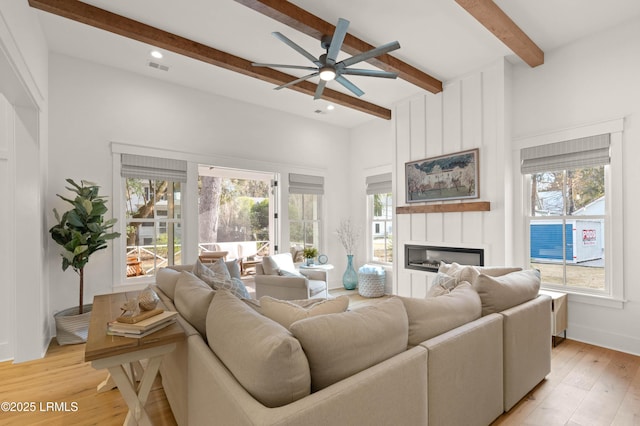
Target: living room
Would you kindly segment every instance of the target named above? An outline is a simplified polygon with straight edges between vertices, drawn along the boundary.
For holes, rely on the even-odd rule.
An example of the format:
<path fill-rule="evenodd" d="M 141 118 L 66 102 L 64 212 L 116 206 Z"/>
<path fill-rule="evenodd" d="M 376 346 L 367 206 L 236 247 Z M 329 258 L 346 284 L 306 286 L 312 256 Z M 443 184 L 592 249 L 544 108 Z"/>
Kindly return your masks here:
<path fill-rule="evenodd" d="M 613 247 L 615 283 L 611 297 L 570 294 L 568 338 L 636 355 L 640 354 L 640 290 L 634 282 L 634 260 L 639 253 L 633 237 L 640 234 L 634 212 L 640 207 L 634 195 L 640 172 L 631 162 L 640 156 L 638 121 L 640 114 L 640 56 L 640 17 L 632 15 L 622 22 L 545 53 L 545 65 L 533 68 L 498 58 L 469 73 L 447 79 L 442 94 L 417 94 L 393 105 L 393 120 L 372 119 L 352 128 L 342 127 L 179 85 L 49 50 L 36 13 L 25 1 L 11 1 L 0 4 L 0 29 L 3 103 L 0 128 L 8 128 L 16 116 L 16 152 L 2 149 L 1 164 L 7 174 L 2 194 L 9 201 L 0 217 L 6 236 L 0 268 L 11 272 L 2 285 L 2 311 L 8 316 L 1 327 L 3 358 L 20 362 L 43 357 L 53 332 L 52 313 L 68 307 L 76 298 L 76 275 L 61 270 L 58 249 L 49 239 L 47 231 L 54 221 L 51 209 L 62 205 L 54 194 L 63 192 L 66 177 L 100 183 L 103 193 L 115 198 L 118 194 L 113 145 L 138 155 L 169 155 L 189 161 L 233 168 L 275 172 L 285 181 L 290 172 L 323 176 L 325 180 L 324 248 L 338 272 L 346 267 L 343 250 L 334 232 L 343 218 L 366 217 L 365 178 L 370 175 L 392 171 L 396 206 L 405 205 L 405 162 L 473 148 L 480 148 L 480 199 L 492 203 L 490 212 L 396 215 L 394 226 L 396 255 L 388 289 L 398 295 L 421 297 L 426 293 L 427 276 L 404 268 L 403 244 L 418 241 L 444 242 L 454 246 L 480 245 L 486 248 L 485 265 L 528 265 L 519 161 L 520 149 L 540 139 L 552 142 L 601 131 L 620 135 L 619 148 L 611 163 L 621 170 L 620 185 L 614 188 L 614 208 L 619 216 Z M 122 288 L 114 275 L 114 255 L 109 249 L 93 259 L 87 271 L 88 297 Z M 332 278 L 331 287 L 341 286 L 337 271 Z M 282 228 L 281 241 L 288 241 L 286 226 Z M 194 245 L 184 255 L 196 257 Z M 185 241 L 190 237 L 198 230 L 186 230 Z"/>

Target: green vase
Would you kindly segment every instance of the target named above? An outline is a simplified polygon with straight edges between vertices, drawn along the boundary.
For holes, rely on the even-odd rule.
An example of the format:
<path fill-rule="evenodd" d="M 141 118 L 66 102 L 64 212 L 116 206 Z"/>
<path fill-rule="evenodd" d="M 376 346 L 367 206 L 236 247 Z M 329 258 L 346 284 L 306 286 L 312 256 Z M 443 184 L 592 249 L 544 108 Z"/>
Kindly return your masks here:
<path fill-rule="evenodd" d="M 352 290 L 356 289 L 358 282 L 358 277 L 356 272 L 353 266 L 353 255 L 347 255 L 347 267 L 343 275 L 343 284 L 344 288 L 348 290 Z"/>

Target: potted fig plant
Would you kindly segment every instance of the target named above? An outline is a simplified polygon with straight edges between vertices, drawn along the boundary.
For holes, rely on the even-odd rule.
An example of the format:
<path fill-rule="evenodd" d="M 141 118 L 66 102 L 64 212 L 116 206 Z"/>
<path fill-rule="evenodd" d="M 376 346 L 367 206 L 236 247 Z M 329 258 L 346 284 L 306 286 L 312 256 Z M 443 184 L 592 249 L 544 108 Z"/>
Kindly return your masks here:
<path fill-rule="evenodd" d="M 58 223 L 49 230 L 53 240 L 62 247 L 62 268 L 65 272 L 70 266 L 79 276 L 79 301 L 78 306 L 56 313 L 55 318 L 58 344 L 68 344 L 86 342 L 91 305 L 84 305 L 84 269 L 92 254 L 107 247 L 107 241 L 121 236 L 116 232 L 108 232 L 118 219 L 103 220 L 107 209 L 105 196 L 99 195 L 99 186 L 93 183 L 82 180 L 79 185 L 71 179 L 65 179 L 72 186 L 65 188 L 75 194 L 74 199 L 56 195 L 74 207 L 60 216 L 57 210 L 53 209 L 54 214 Z"/>

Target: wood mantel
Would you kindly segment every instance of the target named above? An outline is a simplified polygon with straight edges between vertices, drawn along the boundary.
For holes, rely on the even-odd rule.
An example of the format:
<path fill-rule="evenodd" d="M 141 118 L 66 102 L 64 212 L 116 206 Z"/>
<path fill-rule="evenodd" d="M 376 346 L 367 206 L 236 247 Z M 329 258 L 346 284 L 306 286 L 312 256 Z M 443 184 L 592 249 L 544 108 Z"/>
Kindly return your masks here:
<path fill-rule="evenodd" d="M 451 204 L 414 205 L 406 206 L 400 206 L 396 208 L 396 214 L 427 213 L 438 213 L 457 212 L 490 211 L 490 202 L 479 201 L 481 202 L 467 202 Z"/>

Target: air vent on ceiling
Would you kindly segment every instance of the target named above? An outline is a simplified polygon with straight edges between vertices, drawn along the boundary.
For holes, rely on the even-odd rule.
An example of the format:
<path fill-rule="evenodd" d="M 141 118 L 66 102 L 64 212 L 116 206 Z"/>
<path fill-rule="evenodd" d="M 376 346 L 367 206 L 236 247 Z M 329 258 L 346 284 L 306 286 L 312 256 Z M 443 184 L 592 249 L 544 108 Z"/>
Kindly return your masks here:
<path fill-rule="evenodd" d="M 157 63 L 158 62 L 149 61 L 148 64 L 148 66 L 156 69 L 164 71 L 168 71 L 169 69 L 169 67 L 168 66 Z"/>

